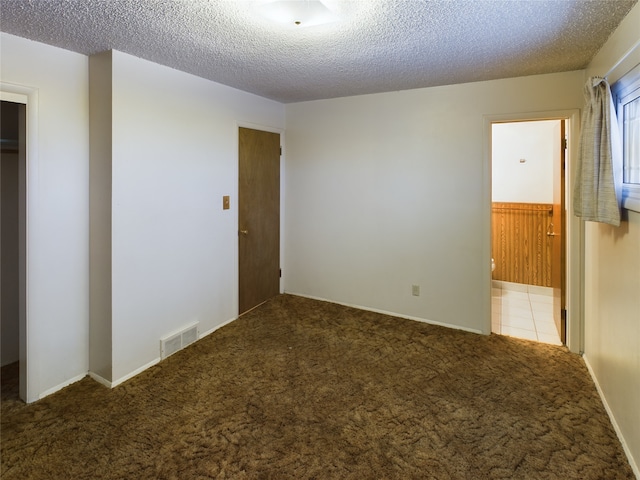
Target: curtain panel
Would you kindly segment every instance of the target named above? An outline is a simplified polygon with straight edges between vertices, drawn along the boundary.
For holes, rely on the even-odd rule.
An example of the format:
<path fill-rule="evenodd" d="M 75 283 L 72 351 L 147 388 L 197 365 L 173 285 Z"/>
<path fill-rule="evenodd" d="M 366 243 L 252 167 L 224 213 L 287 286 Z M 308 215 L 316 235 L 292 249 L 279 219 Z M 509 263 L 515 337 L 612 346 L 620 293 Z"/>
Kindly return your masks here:
<path fill-rule="evenodd" d="M 575 215 L 587 221 L 601 222 L 615 226 L 620 226 L 620 197 L 622 180 L 621 175 L 621 144 L 610 87 L 605 79 L 598 77 L 591 77 L 584 86 L 585 105 L 582 118 L 578 157 L 578 165 L 573 202 Z"/>

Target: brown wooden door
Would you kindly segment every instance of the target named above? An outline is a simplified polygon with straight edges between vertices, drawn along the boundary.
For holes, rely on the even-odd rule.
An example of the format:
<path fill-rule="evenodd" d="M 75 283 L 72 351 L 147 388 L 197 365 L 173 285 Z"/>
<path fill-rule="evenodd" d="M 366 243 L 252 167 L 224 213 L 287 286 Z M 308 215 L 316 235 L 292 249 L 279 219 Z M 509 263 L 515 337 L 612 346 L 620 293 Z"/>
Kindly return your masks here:
<path fill-rule="evenodd" d="M 240 127 L 239 132 L 239 195 L 238 199 L 239 255 L 239 313 L 242 314 L 279 293 L 280 268 L 279 263 L 280 237 L 280 134 Z"/>

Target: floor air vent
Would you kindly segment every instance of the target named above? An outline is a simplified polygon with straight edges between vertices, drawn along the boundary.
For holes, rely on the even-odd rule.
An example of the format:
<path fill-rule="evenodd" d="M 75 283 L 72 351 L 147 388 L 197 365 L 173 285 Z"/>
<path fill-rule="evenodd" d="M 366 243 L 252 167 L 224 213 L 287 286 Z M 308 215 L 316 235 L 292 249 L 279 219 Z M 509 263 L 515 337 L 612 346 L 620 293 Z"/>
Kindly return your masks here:
<path fill-rule="evenodd" d="M 192 343 L 198 340 L 198 324 L 196 323 L 190 325 L 179 331 L 161 339 L 160 342 L 161 359 L 163 359 Z"/>

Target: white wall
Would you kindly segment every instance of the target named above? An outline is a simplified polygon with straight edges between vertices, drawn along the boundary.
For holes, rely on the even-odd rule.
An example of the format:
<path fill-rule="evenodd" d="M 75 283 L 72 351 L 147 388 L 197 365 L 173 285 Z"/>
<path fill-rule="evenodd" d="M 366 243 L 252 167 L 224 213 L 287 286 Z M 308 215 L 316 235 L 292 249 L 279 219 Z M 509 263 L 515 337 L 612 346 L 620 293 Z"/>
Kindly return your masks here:
<path fill-rule="evenodd" d="M 112 292 L 113 382 L 117 383 L 138 369 L 158 360 L 160 338 L 194 321 L 200 322 L 200 332 L 208 332 L 238 315 L 237 219 L 237 202 L 238 122 L 279 129 L 284 127 L 284 106 L 280 104 L 118 52 L 113 52 L 112 237 Z M 222 210 L 222 195 L 231 195 L 231 210 Z"/>
<path fill-rule="evenodd" d="M 284 121 L 283 105 L 114 51 L 113 80 L 113 223 L 112 254 L 113 270 L 112 377 L 115 384 L 158 360 L 160 337 L 196 319 L 203 334 L 237 316 L 237 124 L 283 129 Z M 89 365 L 89 158 L 88 57 L 9 35 L 1 34 L 2 82 L 26 86 L 37 93 L 37 154 L 29 157 L 28 201 L 29 299 L 29 400 L 36 399 L 86 375 Z M 231 195 L 231 210 L 222 211 L 222 195 Z"/>
<path fill-rule="evenodd" d="M 554 177 L 558 169 L 560 153 L 560 120 L 555 120 L 544 121 L 500 123 L 492 125 L 492 201 L 497 202 L 535 203 L 554 204 Z"/>
<path fill-rule="evenodd" d="M 2 33 L 0 37 L 1 81 L 5 83 L 28 87 L 37 92 L 37 130 L 27 134 L 36 136 L 37 152 L 28 152 L 27 230 L 28 272 L 28 345 L 30 361 L 28 365 L 29 400 L 35 400 L 42 394 L 86 374 L 88 366 L 88 152 L 88 100 L 87 57 L 63 50 Z"/>
<path fill-rule="evenodd" d="M 585 244 L 585 357 L 632 462 L 636 475 L 640 478 L 640 355 L 640 213 L 625 209 L 621 226 L 617 228 L 586 221 Z M 635 6 L 588 67 L 584 80 L 591 76 L 608 74 L 609 81 L 613 83 L 640 62 L 640 4 Z"/>
<path fill-rule="evenodd" d="M 307 295 L 483 332 L 489 325 L 489 219 L 490 197 L 485 179 L 490 174 L 483 160 L 485 137 L 483 116 L 581 108 L 583 72 L 562 73 L 286 105 L 287 141 L 285 291 Z M 411 296 L 411 284 L 421 285 L 420 297 Z"/>
<path fill-rule="evenodd" d="M 89 301 L 90 305 L 89 334 L 89 369 L 92 376 L 102 382 L 110 384 L 113 378 L 112 373 L 113 356 L 112 341 L 112 227 L 112 80 L 112 51 L 106 51 L 89 56 L 90 152 L 89 203 L 90 213 L 89 229 L 90 269 Z"/>

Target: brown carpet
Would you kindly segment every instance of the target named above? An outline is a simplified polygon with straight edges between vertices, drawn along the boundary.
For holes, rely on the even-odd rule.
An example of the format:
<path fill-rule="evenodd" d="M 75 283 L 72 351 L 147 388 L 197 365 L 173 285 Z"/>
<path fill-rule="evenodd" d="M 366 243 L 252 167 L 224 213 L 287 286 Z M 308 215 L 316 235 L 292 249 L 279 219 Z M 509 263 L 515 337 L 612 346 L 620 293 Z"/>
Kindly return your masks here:
<path fill-rule="evenodd" d="M 283 294 L 111 391 L 88 378 L 29 406 L 18 401 L 16 384 L 2 384 L 1 427 L 1 480 L 24 479 L 518 479 L 633 479 L 633 474 L 581 358 L 564 349 L 505 337 L 478 335 Z M 12 375 L 3 369 L 3 379 Z"/>

